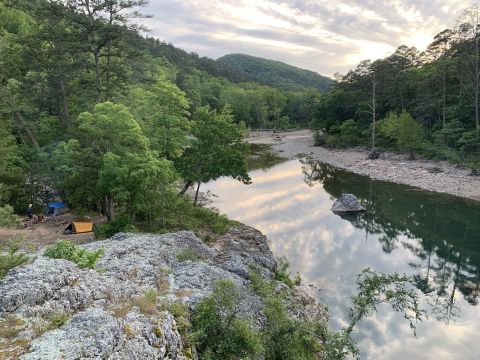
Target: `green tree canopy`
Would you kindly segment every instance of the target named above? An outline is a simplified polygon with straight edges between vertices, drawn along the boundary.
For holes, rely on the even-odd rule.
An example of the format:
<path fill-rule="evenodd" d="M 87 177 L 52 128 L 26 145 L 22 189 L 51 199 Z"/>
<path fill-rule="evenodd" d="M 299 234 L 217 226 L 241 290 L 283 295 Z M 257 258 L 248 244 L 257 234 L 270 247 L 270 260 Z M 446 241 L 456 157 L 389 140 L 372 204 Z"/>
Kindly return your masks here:
<path fill-rule="evenodd" d="M 227 176 L 246 183 L 250 182 L 246 160 L 248 152 L 248 144 L 243 141 L 243 134 L 241 129 L 234 123 L 232 115 L 229 108 L 225 108 L 219 112 L 203 107 L 198 109 L 192 128 L 192 134 L 193 138 L 189 147 L 185 149 L 183 156 L 176 161 L 177 168 L 187 184 L 187 186 L 195 182 L 200 183 L 216 179 L 222 176 Z"/>

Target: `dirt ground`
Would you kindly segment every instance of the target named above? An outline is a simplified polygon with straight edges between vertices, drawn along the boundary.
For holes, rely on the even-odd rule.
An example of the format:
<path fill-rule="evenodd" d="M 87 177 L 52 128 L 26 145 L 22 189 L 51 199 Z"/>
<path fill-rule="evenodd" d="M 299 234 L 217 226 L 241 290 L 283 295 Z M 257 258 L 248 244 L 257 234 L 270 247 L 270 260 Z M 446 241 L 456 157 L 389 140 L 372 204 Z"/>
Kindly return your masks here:
<path fill-rule="evenodd" d="M 2 248 L 11 240 L 19 239 L 22 243 L 22 247 L 30 251 L 35 251 L 40 249 L 61 239 L 67 239 L 75 243 L 80 244 L 90 242 L 94 240 L 94 236 L 93 232 L 89 233 L 63 235 L 63 232 L 70 222 L 78 220 L 79 216 L 71 212 L 55 217 L 49 217 L 47 221 L 43 223 L 34 224 L 26 219 L 24 223 L 26 227 L 21 229 L 9 228 L 4 228 L 0 227 L 0 248 Z M 105 222 L 104 216 L 96 214 L 92 214 L 88 216 L 94 223 Z"/>

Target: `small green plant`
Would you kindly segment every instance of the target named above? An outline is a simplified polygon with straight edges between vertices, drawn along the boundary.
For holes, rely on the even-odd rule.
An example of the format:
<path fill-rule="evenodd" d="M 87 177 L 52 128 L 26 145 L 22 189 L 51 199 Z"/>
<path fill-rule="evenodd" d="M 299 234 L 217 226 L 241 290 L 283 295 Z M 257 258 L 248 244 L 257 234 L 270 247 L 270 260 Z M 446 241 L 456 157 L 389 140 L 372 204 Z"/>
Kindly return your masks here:
<path fill-rule="evenodd" d="M 81 268 L 85 268 L 94 269 L 97 261 L 104 253 L 104 249 L 99 249 L 95 251 L 90 251 L 79 246 L 74 244 L 67 240 L 61 240 L 51 246 L 47 247 L 44 253 L 45 256 L 50 258 L 57 259 L 65 259 L 74 262 L 77 266 Z"/>
<path fill-rule="evenodd" d="M 178 253 L 176 256 L 176 257 L 179 262 L 183 262 L 189 260 L 193 262 L 195 262 L 201 260 L 201 258 L 194 249 L 190 248 L 186 248 Z"/>
<path fill-rule="evenodd" d="M 69 314 L 65 312 L 57 312 L 59 313 L 54 313 L 49 316 L 47 320 L 48 321 L 49 329 L 51 330 L 59 328 L 65 324 L 70 318 Z"/>
<path fill-rule="evenodd" d="M 22 253 L 17 253 L 21 246 L 20 240 L 16 239 L 14 240 L 10 240 L 7 244 L 7 249 L 5 253 L 0 255 L 0 278 L 2 278 L 7 274 L 9 270 L 25 263 L 29 261 L 30 259 L 26 254 Z"/>
<path fill-rule="evenodd" d="M 5 227 L 9 228 L 12 227 L 16 228 L 20 227 L 22 222 L 20 217 L 19 216 L 15 214 L 13 207 L 10 205 L 5 205 L 2 207 L 0 207 L 0 227 Z"/>
<path fill-rule="evenodd" d="M 179 301 L 175 301 L 171 302 L 165 302 L 161 304 L 160 309 L 161 310 L 170 312 L 174 317 L 176 321 L 180 334 L 185 337 L 190 329 L 191 328 L 190 315 L 189 309 L 187 305 Z M 161 336 L 156 336 L 159 337 Z"/>
<path fill-rule="evenodd" d="M 140 310 L 140 312 L 146 315 L 151 315 L 157 312 L 157 301 L 158 293 L 156 290 L 150 289 L 145 292 L 143 296 L 137 298 L 133 300 L 133 305 L 137 306 Z"/>
<path fill-rule="evenodd" d="M 286 257 L 282 257 L 278 259 L 277 260 L 277 269 L 275 273 L 275 280 L 283 282 L 287 285 L 292 288 L 295 286 L 297 282 L 300 283 L 301 279 L 298 273 L 297 272 L 297 277 L 293 281 L 290 276 L 291 275 L 288 269 L 290 265 L 288 260 Z"/>

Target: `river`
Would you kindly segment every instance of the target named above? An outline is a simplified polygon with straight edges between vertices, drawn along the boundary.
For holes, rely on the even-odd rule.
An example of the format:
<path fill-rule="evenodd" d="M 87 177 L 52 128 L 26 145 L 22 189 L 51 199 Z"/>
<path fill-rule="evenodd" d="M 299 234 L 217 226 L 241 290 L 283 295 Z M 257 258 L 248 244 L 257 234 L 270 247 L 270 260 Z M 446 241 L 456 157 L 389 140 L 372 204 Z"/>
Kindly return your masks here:
<path fill-rule="evenodd" d="M 385 182 L 381 182 L 340 170 L 332 166 L 309 160 L 295 160 L 279 162 L 272 158 L 254 160 L 250 174 L 253 182 L 249 186 L 225 177 L 207 184 L 202 188 L 216 194 L 213 205 L 231 218 L 257 228 L 269 237 L 271 248 L 276 257 L 287 256 L 292 274 L 299 273 L 303 284 L 311 286 L 320 302 L 328 306 L 330 317 L 330 328 L 337 331 L 348 322 L 349 296 L 355 293 L 355 277 L 365 266 L 386 273 L 400 272 L 412 276 L 421 298 L 421 306 L 427 310 L 428 317 L 418 324 L 416 338 L 404 318 L 386 305 L 379 306 L 377 313 L 362 321 L 352 335 L 359 345 L 362 359 L 396 360 L 413 359 L 459 359 L 466 360 L 480 359 L 478 339 L 480 332 L 480 313 L 478 304 L 480 287 L 480 204 L 448 196 L 420 191 L 404 186 Z M 341 217 L 329 211 L 332 204 L 343 192 L 354 193 L 368 209 L 359 216 Z"/>

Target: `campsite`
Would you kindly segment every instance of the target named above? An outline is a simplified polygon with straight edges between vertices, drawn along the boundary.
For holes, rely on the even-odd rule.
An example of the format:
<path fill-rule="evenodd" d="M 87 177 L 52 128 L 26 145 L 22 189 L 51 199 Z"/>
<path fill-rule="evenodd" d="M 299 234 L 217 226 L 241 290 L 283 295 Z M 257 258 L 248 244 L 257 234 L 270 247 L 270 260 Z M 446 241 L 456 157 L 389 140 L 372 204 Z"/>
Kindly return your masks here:
<path fill-rule="evenodd" d="M 22 246 L 29 249 L 40 249 L 61 239 L 67 239 L 76 244 L 83 244 L 94 240 L 93 227 L 89 232 L 73 233 L 65 234 L 65 230 L 73 223 L 84 223 L 88 220 L 83 219 L 86 216 L 80 216 L 70 211 L 54 217 L 47 215 L 46 221 L 37 223 L 29 222 L 25 222 L 25 228 L 0 228 L 0 248 L 7 240 L 16 239 L 22 240 Z M 92 213 L 88 215 L 89 221 L 95 224 L 105 222 L 105 218 L 101 214 Z"/>

